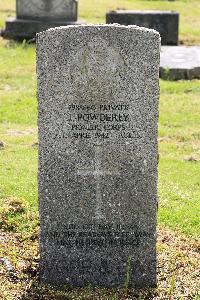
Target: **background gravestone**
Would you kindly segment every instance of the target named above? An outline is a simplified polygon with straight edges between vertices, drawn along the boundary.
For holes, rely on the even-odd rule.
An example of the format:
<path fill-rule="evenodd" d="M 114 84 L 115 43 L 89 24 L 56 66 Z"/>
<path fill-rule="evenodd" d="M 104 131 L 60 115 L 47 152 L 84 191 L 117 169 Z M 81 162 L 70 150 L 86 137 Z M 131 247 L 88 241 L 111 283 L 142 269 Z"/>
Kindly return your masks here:
<path fill-rule="evenodd" d="M 108 24 L 117 23 L 123 25 L 135 25 L 148 28 L 153 29 L 159 32 L 161 37 L 161 41 L 162 45 L 177 45 L 178 43 L 179 16 L 179 13 L 172 11 L 160 11 L 156 10 L 148 11 L 143 10 L 139 11 L 135 10 L 114 10 L 116 11 L 111 11 L 106 14 L 106 23 Z"/>
<path fill-rule="evenodd" d="M 200 46 L 180 46 L 176 47 L 172 46 L 163 46 L 161 50 L 160 75 L 160 77 L 169 80 L 189 80 L 196 79 L 194 78 L 200 79 Z"/>
<path fill-rule="evenodd" d="M 37 33 L 53 27 L 56 27 L 70 25 L 77 25 L 77 7 L 78 5 L 77 0 L 17 0 L 16 5 L 16 10 L 17 18 L 9 18 L 6 22 L 6 28 L 3 34 L 5 37 L 17 39 L 31 39 L 35 37 Z"/>
<path fill-rule="evenodd" d="M 90 25 L 50 29 L 37 35 L 37 65 L 39 112 L 39 201 L 41 232 L 40 237 L 41 266 L 41 281 L 53 284 L 68 284 L 74 286 L 85 286 L 89 284 L 96 286 L 123 286 L 125 282 L 138 287 L 151 286 L 156 285 L 156 223 L 157 201 L 157 131 L 159 88 L 159 67 L 160 37 L 156 31 L 133 26 L 107 25 L 88 26 Z"/>

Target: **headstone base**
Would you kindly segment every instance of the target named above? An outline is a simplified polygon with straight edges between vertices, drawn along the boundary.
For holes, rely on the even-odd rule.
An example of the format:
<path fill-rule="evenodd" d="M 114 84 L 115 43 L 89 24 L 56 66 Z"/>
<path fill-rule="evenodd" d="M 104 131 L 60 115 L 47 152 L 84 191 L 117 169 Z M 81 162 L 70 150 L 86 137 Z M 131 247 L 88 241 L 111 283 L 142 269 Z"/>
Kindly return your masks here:
<path fill-rule="evenodd" d="M 78 22 L 80 21 L 74 22 L 63 22 L 56 21 L 48 22 L 37 20 L 31 20 L 17 19 L 13 17 L 6 19 L 6 26 L 5 30 L 3 30 L 1 34 L 3 37 L 17 40 L 21 40 L 25 39 L 29 40 L 31 39 L 35 39 L 37 33 L 44 31 L 51 28 L 63 26 L 74 25 L 79 25 L 85 23 L 83 22 Z"/>

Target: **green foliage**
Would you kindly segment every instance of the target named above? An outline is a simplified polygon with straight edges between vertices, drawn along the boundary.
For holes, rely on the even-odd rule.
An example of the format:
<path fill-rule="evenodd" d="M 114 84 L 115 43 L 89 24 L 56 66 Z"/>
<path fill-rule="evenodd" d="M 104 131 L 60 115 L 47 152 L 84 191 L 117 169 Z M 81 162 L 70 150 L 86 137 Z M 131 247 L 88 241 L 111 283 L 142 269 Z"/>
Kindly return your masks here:
<path fill-rule="evenodd" d="M 162 78 L 166 80 L 173 80 L 172 73 L 171 75 L 171 70 L 168 68 L 166 68 L 163 70 L 163 74 Z"/>
<path fill-rule="evenodd" d="M 130 281 L 131 269 L 132 259 L 131 255 L 128 259 L 126 269 L 127 267 L 126 274 L 125 285 L 124 285 L 126 293 L 127 293 L 128 289 L 130 286 Z"/>
<path fill-rule="evenodd" d="M 3 230 L 4 232 L 8 232 L 23 233 L 24 235 L 31 234 L 31 236 L 36 229 L 38 225 L 38 217 L 36 211 L 30 209 L 27 204 L 23 199 L 13 198 L 7 198 L 1 203 L 0 210 L 0 230 Z"/>

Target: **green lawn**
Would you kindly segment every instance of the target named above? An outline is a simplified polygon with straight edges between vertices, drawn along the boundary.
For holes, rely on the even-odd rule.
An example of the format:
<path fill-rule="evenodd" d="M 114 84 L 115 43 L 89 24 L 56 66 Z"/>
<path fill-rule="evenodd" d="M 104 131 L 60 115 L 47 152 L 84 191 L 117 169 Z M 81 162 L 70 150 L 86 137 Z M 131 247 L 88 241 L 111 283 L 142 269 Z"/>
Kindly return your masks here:
<path fill-rule="evenodd" d="M 38 240 L 37 167 L 38 156 L 37 133 L 37 109 L 35 63 L 35 45 L 21 44 L 0 39 L 0 186 L 0 222 L 2 249 L 2 257 L 7 257 L 15 267 L 18 273 L 19 281 L 13 281 L 3 268 L 2 282 L 0 292 L 4 300 L 22 299 L 27 300 L 44 299 L 93 299 L 97 300 L 140 299 L 147 300 L 152 299 L 153 295 L 158 299 L 200 300 L 198 292 L 199 282 L 197 269 L 199 261 L 197 240 L 200 230 L 199 226 L 200 206 L 200 80 L 171 82 L 161 80 L 160 114 L 159 123 L 159 206 L 158 217 L 159 231 L 157 247 L 158 261 L 158 289 L 139 292 L 123 290 L 94 289 L 90 287 L 83 289 L 73 289 L 66 287 L 60 291 L 41 285 L 38 280 Z M 200 44 L 200 0 L 159 1 L 109 0 L 80 0 L 80 18 L 84 19 L 89 23 L 99 23 L 104 22 L 105 12 L 110 9 L 120 8 L 147 9 L 170 9 L 177 10 L 181 13 L 180 32 L 180 40 L 186 44 Z M 6 16 L 15 14 L 14 4 L 16 0 L 0 0 L 0 27 L 4 27 Z"/>
<path fill-rule="evenodd" d="M 197 236 L 199 228 L 198 215 L 200 215 L 200 168 L 199 164 L 200 158 L 200 80 L 172 82 L 161 80 L 160 118 L 159 123 L 160 158 L 159 171 L 159 196 L 160 200 L 159 215 L 159 224 L 184 233 L 190 236 Z M 17 199 L 27 204 L 26 213 L 30 210 L 36 213 L 37 209 L 37 144 L 37 111 L 35 65 L 35 46 L 10 42 L 0 39 L 0 140 L 4 142 L 4 146 L 0 152 L 0 196 L 2 204 Z M 80 16 L 90 22 L 103 22 L 105 11 L 116 7 L 139 8 L 155 8 L 176 9 L 181 11 L 185 17 L 190 18 L 186 28 L 183 21 L 181 25 L 181 35 L 184 41 L 194 39 L 198 42 L 200 35 L 197 35 L 194 26 L 191 35 L 189 24 L 200 25 L 200 20 L 197 16 L 200 11 L 200 1 L 178 1 L 174 2 L 160 1 L 131 1 L 81 0 L 80 5 Z M 0 6 L 1 26 L 7 14 L 14 14 L 13 0 L 1 0 Z M 6 216 L 11 223 L 16 221 L 14 214 L 8 212 Z M 26 222 L 18 222 L 19 230 L 28 228 Z M 192 15 L 188 14 L 190 10 Z"/>

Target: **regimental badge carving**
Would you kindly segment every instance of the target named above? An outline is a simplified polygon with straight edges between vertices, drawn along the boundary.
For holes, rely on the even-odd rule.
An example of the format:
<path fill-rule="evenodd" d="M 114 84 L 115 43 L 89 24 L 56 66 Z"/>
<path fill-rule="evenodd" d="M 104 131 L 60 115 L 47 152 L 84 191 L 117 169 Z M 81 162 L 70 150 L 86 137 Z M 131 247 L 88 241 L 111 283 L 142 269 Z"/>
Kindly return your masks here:
<path fill-rule="evenodd" d="M 111 99 L 112 95 L 112 91 L 109 86 L 113 86 L 113 78 L 118 78 L 118 87 L 122 83 L 125 77 L 124 72 L 125 66 L 123 58 L 120 53 L 120 49 L 116 49 L 109 45 L 107 41 L 97 36 L 92 38 L 92 40 L 81 46 L 75 53 L 72 51 L 73 55 L 68 61 L 68 65 L 63 66 L 62 74 L 66 73 L 66 76 L 70 76 L 69 80 L 73 81 L 72 82 L 73 90 L 71 93 L 76 94 L 78 99 L 84 100 L 84 95 L 87 95 L 87 98 L 92 100 L 95 104 L 97 90 L 102 101 L 107 101 Z M 72 68 L 71 64 L 71 60 L 75 61 Z M 121 98 L 123 92 L 122 90 L 119 98 Z M 88 96 L 88 86 L 90 91 Z"/>

